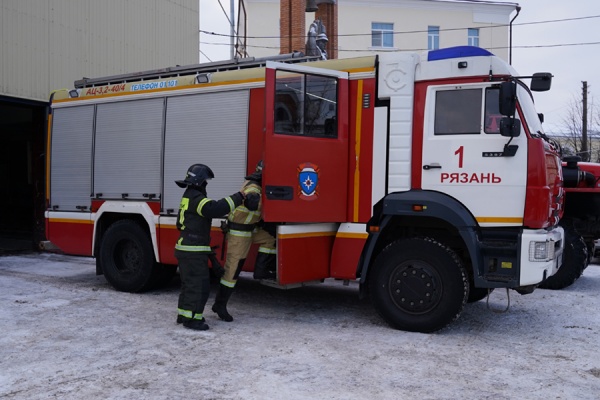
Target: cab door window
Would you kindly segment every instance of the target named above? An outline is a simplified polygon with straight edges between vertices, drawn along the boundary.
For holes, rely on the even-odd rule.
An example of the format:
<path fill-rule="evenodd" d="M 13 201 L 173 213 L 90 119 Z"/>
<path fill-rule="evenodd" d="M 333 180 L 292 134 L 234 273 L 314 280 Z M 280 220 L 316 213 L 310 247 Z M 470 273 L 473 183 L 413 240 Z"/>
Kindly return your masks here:
<path fill-rule="evenodd" d="M 485 93 L 485 103 L 484 126 L 484 132 L 487 134 L 499 134 L 500 130 L 500 120 L 504 116 L 500 114 L 499 107 L 499 88 L 495 87 L 490 88 L 486 88 Z"/>
<path fill-rule="evenodd" d="M 282 134 L 337 138 L 337 110 L 337 78 L 316 75 L 292 73 L 285 71 L 277 71 L 276 84 L 274 118 L 274 127 L 275 133 Z"/>
<path fill-rule="evenodd" d="M 439 135 L 476 134 L 481 134 L 482 93 L 482 89 L 461 89 L 457 90 L 444 90 L 436 92 L 435 107 L 434 134 Z"/>

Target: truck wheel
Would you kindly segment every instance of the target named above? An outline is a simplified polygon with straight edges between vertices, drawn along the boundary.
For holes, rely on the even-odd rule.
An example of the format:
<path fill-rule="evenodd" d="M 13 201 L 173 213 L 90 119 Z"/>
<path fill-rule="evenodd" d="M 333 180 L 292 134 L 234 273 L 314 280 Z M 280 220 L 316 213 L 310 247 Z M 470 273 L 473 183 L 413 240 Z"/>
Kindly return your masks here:
<path fill-rule="evenodd" d="M 584 270 L 592 263 L 594 256 L 594 247 L 593 242 L 591 243 L 586 243 L 587 253 L 587 259 L 586 264 L 584 268 Z"/>
<path fill-rule="evenodd" d="M 397 329 L 427 333 L 441 329 L 457 318 L 462 311 L 468 297 L 469 287 L 466 270 L 459 258 L 451 249 L 430 238 L 413 238 L 398 240 L 388 245 L 376 258 L 370 277 L 370 291 L 375 309 L 391 326 Z"/>
<path fill-rule="evenodd" d="M 157 264 L 154 259 L 153 248 L 149 236 L 141 226 L 130 220 L 120 220 L 111 225 L 104 234 L 100 247 L 100 261 L 103 273 L 109 283 L 118 291 L 133 292 L 139 292 L 149 289 L 156 281 Z"/>
<path fill-rule="evenodd" d="M 586 266 L 587 260 L 587 247 L 583 239 L 572 226 L 563 226 L 565 233 L 565 247 L 563 255 L 563 263 L 557 273 L 542 282 L 539 287 L 545 289 L 559 290 L 567 287 L 573 284 L 581 275 Z"/>

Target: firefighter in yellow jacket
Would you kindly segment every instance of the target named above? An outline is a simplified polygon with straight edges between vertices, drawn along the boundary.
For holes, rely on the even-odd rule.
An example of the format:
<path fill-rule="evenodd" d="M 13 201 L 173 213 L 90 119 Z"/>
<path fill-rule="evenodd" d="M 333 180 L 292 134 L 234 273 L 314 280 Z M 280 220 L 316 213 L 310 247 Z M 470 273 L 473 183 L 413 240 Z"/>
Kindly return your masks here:
<path fill-rule="evenodd" d="M 209 199 L 206 191 L 207 181 L 214 178 L 214 174 L 208 166 L 201 164 L 195 164 L 189 167 L 184 180 L 175 181 L 178 186 L 186 189 L 181 200 L 176 225 L 181 234 L 175 246 L 175 255 L 178 260 L 181 280 L 181 292 L 179 297 L 177 323 L 183 323 L 184 327 L 196 330 L 205 330 L 209 329 L 203 316 L 204 308 L 209 296 L 210 284 L 208 261 L 209 256 L 212 252 L 210 245 L 210 234 L 212 218 L 224 216 L 232 211 L 244 201 L 244 193 L 238 192 L 217 201 Z"/>
<path fill-rule="evenodd" d="M 276 251 L 275 246 L 275 232 L 270 233 L 257 224 L 261 219 L 261 190 L 263 161 L 258 162 L 255 172 L 245 177 L 245 181 L 240 191 L 246 198 L 245 202 L 228 215 L 227 251 L 224 274 L 220 281 L 218 290 L 212 310 L 223 320 L 229 322 L 233 321 L 233 317 L 228 312 L 226 306 L 235 286 L 252 243 L 260 245 L 255 264 L 254 279 L 275 279 L 276 275 L 275 268 Z"/>

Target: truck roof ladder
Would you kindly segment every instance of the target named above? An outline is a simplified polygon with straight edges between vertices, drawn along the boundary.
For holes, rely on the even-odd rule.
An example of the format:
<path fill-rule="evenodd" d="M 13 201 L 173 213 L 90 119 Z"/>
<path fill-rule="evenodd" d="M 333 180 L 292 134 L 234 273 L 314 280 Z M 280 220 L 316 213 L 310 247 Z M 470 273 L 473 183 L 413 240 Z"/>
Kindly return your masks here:
<path fill-rule="evenodd" d="M 296 63 L 314 61 L 318 60 L 319 56 L 306 56 L 301 51 L 269 57 L 255 58 L 254 57 L 244 58 L 237 58 L 229 60 L 183 66 L 178 66 L 146 71 L 95 78 L 83 78 L 74 82 L 74 88 L 79 89 L 89 87 L 148 80 L 168 78 L 203 73 L 210 73 L 222 71 L 235 70 L 258 67 L 264 67 L 267 61 L 275 61 L 291 63 Z"/>

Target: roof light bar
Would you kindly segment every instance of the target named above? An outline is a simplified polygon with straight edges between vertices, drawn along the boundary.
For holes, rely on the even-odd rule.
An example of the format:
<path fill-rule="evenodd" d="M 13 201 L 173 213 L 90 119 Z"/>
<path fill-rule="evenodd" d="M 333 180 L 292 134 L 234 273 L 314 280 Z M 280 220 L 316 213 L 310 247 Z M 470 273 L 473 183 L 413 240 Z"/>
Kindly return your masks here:
<path fill-rule="evenodd" d="M 478 47 L 472 46 L 456 46 L 442 49 L 434 50 L 428 52 L 428 61 L 432 61 L 465 57 L 486 56 L 493 56 L 493 54 L 487 50 Z"/>

